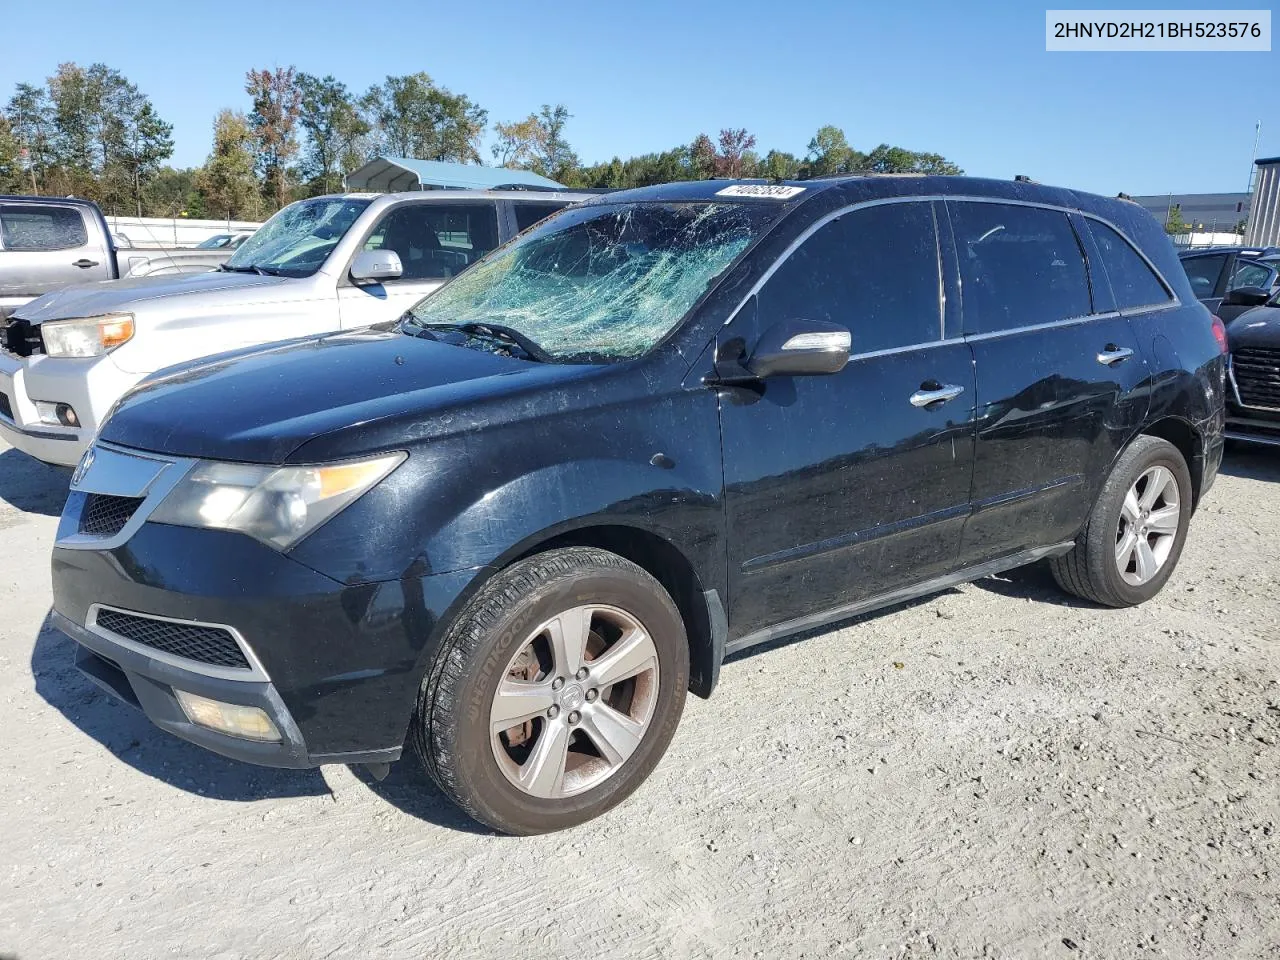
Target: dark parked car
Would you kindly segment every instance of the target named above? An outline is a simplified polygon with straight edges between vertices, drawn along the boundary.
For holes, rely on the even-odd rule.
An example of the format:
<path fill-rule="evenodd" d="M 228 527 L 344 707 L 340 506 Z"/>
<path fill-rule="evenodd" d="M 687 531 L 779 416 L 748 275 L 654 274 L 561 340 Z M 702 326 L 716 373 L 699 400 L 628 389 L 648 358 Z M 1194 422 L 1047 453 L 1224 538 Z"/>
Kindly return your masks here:
<path fill-rule="evenodd" d="M 1280 248 L 1219 247 L 1184 251 L 1178 255 L 1197 298 L 1227 324 L 1242 313 L 1280 293 Z"/>
<path fill-rule="evenodd" d="M 1280 446 L 1280 248 L 1233 247 L 1181 252 L 1180 260 L 1201 300 L 1225 322 L 1230 351 L 1227 397 L 1227 439 Z"/>
<path fill-rule="evenodd" d="M 410 740 L 441 788 L 474 817 L 504 832 L 531 833 L 577 825 L 620 802 L 652 771 L 675 731 L 687 691 L 710 695 L 726 654 L 1046 557 L 1064 589 L 1110 607 L 1142 603 L 1160 590 L 1176 566 L 1194 509 L 1215 478 L 1223 447 L 1223 333 L 1193 294 L 1162 228 L 1138 205 L 1031 184 L 942 177 L 866 177 L 785 184 L 698 182 L 616 193 L 565 210 L 495 251 L 391 325 L 245 350 L 159 375 L 124 399 L 75 473 L 52 560 L 56 624 L 77 641 L 80 668 L 172 733 L 231 757 L 285 767 L 366 762 L 380 775 Z M 803 709 L 804 677 L 797 677 L 761 710 Z"/>

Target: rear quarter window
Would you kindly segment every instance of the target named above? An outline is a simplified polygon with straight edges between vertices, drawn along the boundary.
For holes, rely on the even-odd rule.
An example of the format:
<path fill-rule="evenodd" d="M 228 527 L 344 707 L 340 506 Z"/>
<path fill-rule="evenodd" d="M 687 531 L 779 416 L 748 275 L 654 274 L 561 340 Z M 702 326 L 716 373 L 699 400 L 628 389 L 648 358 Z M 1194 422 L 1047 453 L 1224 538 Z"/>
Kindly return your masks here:
<path fill-rule="evenodd" d="M 542 220 L 561 209 L 564 204 L 554 203 L 518 202 L 513 203 L 518 232 L 522 232 Z"/>
<path fill-rule="evenodd" d="M 0 206 L 0 246 L 9 251 L 50 251 L 80 247 L 88 243 L 87 229 L 80 211 L 72 207 L 32 204 Z"/>
<path fill-rule="evenodd" d="M 1166 304 L 1172 301 L 1171 295 L 1159 278 L 1143 258 L 1126 239 L 1107 225 L 1089 218 L 1088 225 L 1099 249 L 1105 272 L 1110 282 L 1118 310 Z"/>

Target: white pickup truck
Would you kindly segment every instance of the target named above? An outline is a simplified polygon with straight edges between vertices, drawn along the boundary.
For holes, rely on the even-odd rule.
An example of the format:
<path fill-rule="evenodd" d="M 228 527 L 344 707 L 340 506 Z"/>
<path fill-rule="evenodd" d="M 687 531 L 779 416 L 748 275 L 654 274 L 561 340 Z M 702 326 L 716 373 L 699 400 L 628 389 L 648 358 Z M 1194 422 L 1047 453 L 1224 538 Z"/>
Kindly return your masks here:
<path fill-rule="evenodd" d="M 430 190 L 412 193 L 334 195 L 299 201 L 279 211 L 214 272 L 77 285 L 52 292 L 18 308 L 0 330 L 0 438 L 45 463 L 75 465 L 116 401 L 147 375 L 168 366 L 238 348 L 393 320 L 428 293 L 509 238 L 561 208 L 587 196 L 560 192 Z"/>

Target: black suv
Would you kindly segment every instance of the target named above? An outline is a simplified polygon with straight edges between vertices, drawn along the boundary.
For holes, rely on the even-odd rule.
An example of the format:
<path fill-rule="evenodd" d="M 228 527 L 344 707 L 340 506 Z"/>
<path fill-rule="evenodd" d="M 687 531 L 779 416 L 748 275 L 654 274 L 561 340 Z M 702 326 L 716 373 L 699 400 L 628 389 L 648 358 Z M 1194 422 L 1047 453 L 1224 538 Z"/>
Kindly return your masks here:
<path fill-rule="evenodd" d="M 1104 605 L 1129 606 L 1153 597 L 1174 571 L 1195 506 L 1214 479 L 1223 450 L 1223 333 L 1194 295 L 1162 228 L 1137 205 L 1033 184 L 936 177 L 867 177 L 793 183 L 697 182 L 612 194 L 563 211 L 503 246 L 389 326 L 256 348 L 157 375 L 123 400 L 76 471 L 52 559 L 56 625 L 76 640 L 81 669 L 172 733 L 229 756 L 278 767 L 363 762 L 380 774 L 410 740 L 438 784 L 472 816 L 504 832 L 533 833 L 579 824 L 620 802 L 652 771 L 675 731 L 687 691 L 710 695 L 726 653 L 1047 557 L 1064 589 Z"/>

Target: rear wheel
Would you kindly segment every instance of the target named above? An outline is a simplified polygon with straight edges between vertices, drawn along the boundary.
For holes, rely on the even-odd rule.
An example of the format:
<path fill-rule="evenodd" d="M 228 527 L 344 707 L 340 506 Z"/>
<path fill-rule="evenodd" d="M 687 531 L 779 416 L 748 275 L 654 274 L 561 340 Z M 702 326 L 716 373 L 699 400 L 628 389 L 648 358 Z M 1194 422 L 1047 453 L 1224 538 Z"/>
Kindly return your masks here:
<path fill-rule="evenodd" d="M 651 772 L 671 739 L 682 711 L 688 679 L 688 647 L 682 620 L 667 592 L 645 570 L 614 554 L 593 548 L 568 548 L 534 556 L 495 576 L 459 616 L 423 686 L 413 726 L 413 742 L 433 778 L 469 815 L 505 833 L 530 834 L 565 828 L 598 816 L 628 796 Z"/>
<path fill-rule="evenodd" d="M 1107 606 L 1122 607 L 1140 604 L 1159 592 L 1173 572 L 1182 551 L 1191 514 L 1192 493 L 1190 473 L 1182 455 L 1174 445 L 1155 437 L 1140 436 L 1124 451 L 1112 471 L 1072 551 L 1050 562 L 1057 583 L 1068 592 Z"/>

